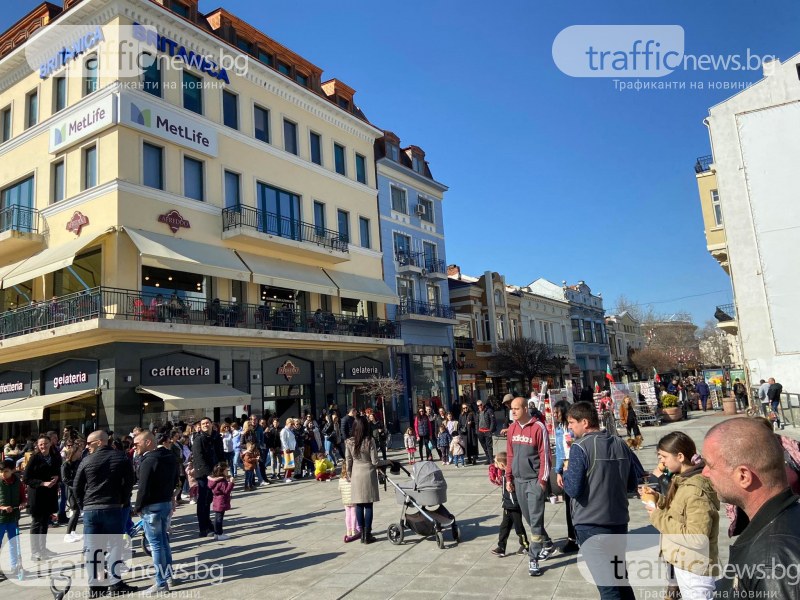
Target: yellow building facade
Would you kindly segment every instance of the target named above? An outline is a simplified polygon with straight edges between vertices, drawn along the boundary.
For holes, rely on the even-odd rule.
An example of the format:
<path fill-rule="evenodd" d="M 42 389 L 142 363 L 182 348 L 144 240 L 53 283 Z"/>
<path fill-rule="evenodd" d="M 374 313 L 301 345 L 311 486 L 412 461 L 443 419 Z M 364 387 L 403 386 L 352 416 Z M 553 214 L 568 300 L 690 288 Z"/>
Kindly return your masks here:
<path fill-rule="evenodd" d="M 242 411 L 288 416 L 361 401 L 357 386 L 370 374 L 383 374 L 389 346 L 401 344 L 399 326 L 386 318 L 385 306 L 398 300 L 383 281 L 373 146 L 381 133 L 353 103 L 353 90 L 336 79 L 322 83 L 321 70 L 221 9 L 209 15 L 198 14 L 196 2 L 82 0 L 40 17 L 41 25 L 0 57 L 0 200 L 0 421 L 21 431 L 60 426 L 125 428 L 209 416 L 220 418 Z"/>

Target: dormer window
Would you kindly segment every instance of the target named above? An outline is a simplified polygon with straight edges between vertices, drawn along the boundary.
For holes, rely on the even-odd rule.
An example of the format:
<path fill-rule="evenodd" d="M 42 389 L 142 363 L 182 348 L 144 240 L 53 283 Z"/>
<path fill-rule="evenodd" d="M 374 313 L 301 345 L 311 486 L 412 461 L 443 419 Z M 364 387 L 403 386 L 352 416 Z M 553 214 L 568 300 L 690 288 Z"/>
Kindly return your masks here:
<path fill-rule="evenodd" d="M 190 15 L 189 6 L 175 0 L 173 0 L 170 5 L 171 10 L 177 14 L 183 17 L 188 19 Z"/>
<path fill-rule="evenodd" d="M 248 40 L 241 37 L 237 36 L 236 41 L 236 46 L 244 52 L 250 54 L 251 52 L 251 45 Z"/>
<path fill-rule="evenodd" d="M 340 97 L 339 96 L 337 101 L 339 106 L 340 107 L 345 110 L 349 110 L 350 106 L 350 102 L 345 98 Z"/>
<path fill-rule="evenodd" d="M 295 81 L 302 86 L 307 87 L 308 87 L 309 80 L 308 76 L 305 75 L 301 73 L 296 73 L 295 77 Z"/>
<path fill-rule="evenodd" d="M 291 66 L 281 61 L 278 61 L 277 66 L 278 71 L 283 74 L 289 76 L 290 76 L 291 72 Z"/>
<path fill-rule="evenodd" d="M 412 159 L 412 166 L 414 171 L 420 174 L 425 174 L 424 164 L 424 160 L 418 155 L 414 155 Z"/>
<path fill-rule="evenodd" d="M 273 66 L 273 59 L 272 55 L 262 50 L 258 50 L 258 54 L 257 57 L 260 62 L 269 66 Z"/>
<path fill-rule="evenodd" d="M 386 156 L 395 162 L 399 162 L 399 145 L 386 141 Z"/>

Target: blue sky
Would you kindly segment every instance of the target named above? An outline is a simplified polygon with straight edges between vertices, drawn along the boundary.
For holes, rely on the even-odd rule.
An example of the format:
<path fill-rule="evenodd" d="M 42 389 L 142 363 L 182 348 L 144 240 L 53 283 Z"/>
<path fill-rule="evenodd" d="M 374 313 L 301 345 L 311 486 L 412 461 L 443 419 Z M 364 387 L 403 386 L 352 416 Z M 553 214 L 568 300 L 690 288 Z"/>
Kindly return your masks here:
<path fill-rule="evenodd" d="M 572 78 L 559 71 L 552 58 L 552 42 L 561 30 L 571 25 L 666 24 L 683 26 L 687 54 L 771 54 L 785 60 L 800 50 L 800 5 L 784 0 L 763 6 L 754 2 L 644 3 L 637 1 L 551 3 L 516 0 L 493 4 L 471 0 L 411 0 L 402 4 L 355 0 L 335 4 L 318 1 L 201 0 L 200 9 L 205 13 L 221 5 L 325 70 L 325 78 L 337 77 L 357 90 L 356 101 L 375 125 L 396 132 L 404 143 L 424 148 L 435 178 L 451 187 L 444 202 L 448 262 L 459 264 L 464 272 L 477 275 L 488 269 L 503 273 L 509 283 L 524 285 L 539 277 L 572 283 L 582 279 L 603 296 L 609 309 L 620 294 L 665 312 L 688 309 L 699 324 L 712 317 L 715 305 L 731 302 L 730 281 L 706 250 L 693 166 L 696 157 L 711 153 L 703 120 L 709 107 L 733 94 L 730 90 L 688 89 L 692 82 L 757 81 L 761 72 L 674 72 L 662 81 L 687 81 L 687 90 L 616 91 L 611 79 Z M 19 0 L 6 5 L 0 19 L 0 30 L 4 30 L 39 2 Z"/>

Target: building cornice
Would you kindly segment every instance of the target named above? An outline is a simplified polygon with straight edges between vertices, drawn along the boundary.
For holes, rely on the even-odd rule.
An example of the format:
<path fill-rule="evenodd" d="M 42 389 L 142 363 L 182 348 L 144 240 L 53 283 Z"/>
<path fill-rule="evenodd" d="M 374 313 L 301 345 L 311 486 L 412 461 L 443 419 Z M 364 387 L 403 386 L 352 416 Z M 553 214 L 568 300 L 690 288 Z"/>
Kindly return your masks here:
<path fill-rule="evenodd" d="M 380 167 L 385 167 L 409 177 L 420 183 L 431 187 L 442 193 L 448 191 L 449 187 L 435 180 L 423 176 L 411 169 L 386 157 L 384 157 L 377 160 L 378 170 L 380 175 Z M 390 177 L 387 173 L 386 177 Z"/>

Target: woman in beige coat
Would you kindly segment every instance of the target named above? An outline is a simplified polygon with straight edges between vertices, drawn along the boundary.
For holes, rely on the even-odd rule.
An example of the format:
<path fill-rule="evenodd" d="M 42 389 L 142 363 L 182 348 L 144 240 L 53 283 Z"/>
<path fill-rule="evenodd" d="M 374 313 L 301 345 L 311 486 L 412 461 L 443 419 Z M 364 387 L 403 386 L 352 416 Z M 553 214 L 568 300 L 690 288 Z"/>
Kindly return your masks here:
<path fill-rule="evenodd" d="M 377 469 L 378 460 L 377 451 L 374 439 L 369 435 L 369 426 L 366 418 L 360 416 L 355 419 L 352 437 L 346 440 L 345 449 L 345 456 L 348 479 L 351 483 L 351 502 L 356 505 L 356 515 L 357 523 L 361 530 L 361 542 L 367 544 L 372 543 L 377 540 L 372 535 L 373 503 L 379 500 L 379 491 Z"/>

